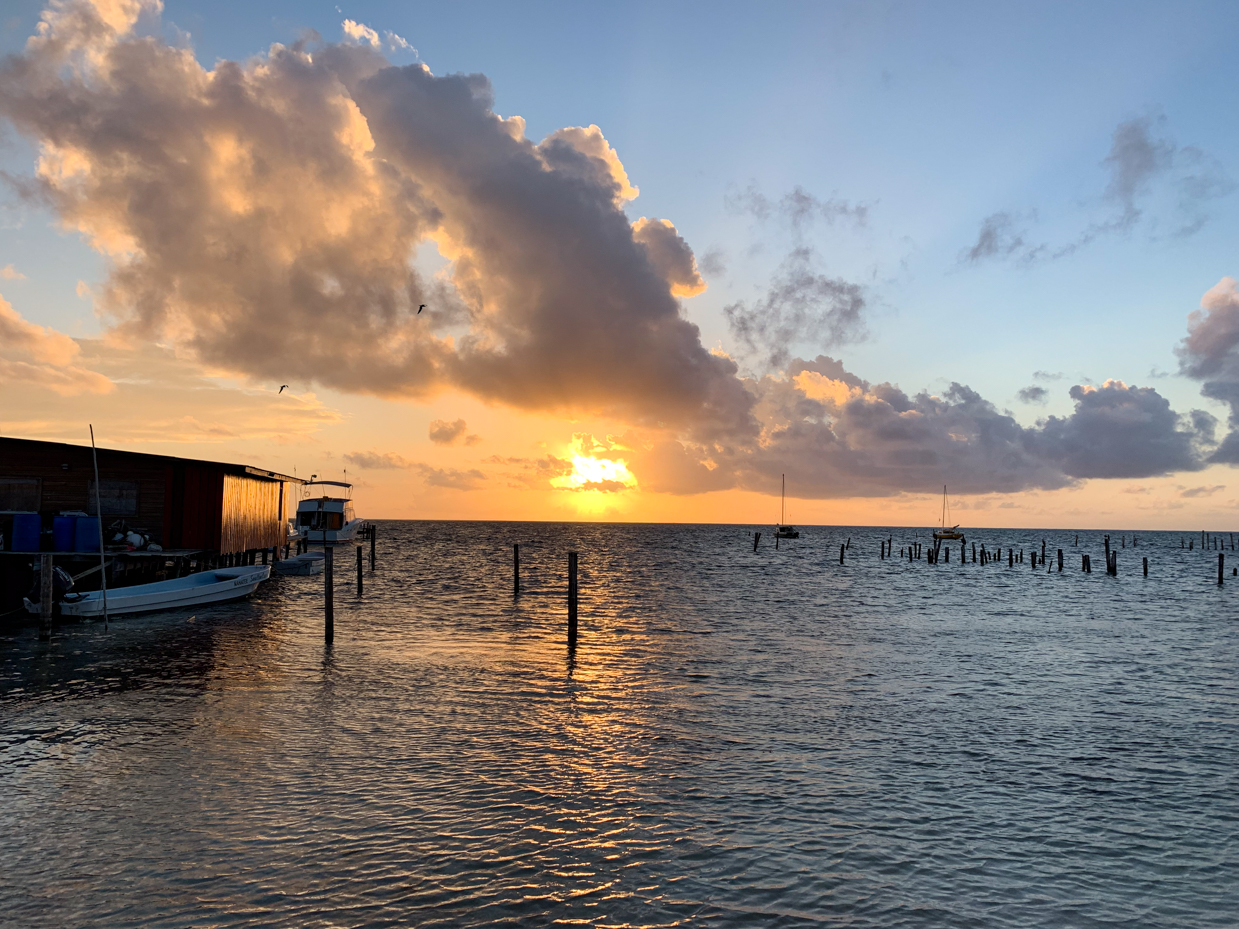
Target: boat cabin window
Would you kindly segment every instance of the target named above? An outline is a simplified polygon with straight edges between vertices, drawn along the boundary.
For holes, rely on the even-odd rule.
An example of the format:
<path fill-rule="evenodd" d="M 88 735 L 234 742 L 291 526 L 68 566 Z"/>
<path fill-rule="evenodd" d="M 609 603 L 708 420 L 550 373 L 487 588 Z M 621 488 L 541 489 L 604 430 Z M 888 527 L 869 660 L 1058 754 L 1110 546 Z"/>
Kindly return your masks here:
<path fill-rule="evenodd" d="M 339 512 L 323 511 L 301 511 L 299 515 L 299 525 L 316 530 L 338 530 L 342 528 L 344 514 Z"/>

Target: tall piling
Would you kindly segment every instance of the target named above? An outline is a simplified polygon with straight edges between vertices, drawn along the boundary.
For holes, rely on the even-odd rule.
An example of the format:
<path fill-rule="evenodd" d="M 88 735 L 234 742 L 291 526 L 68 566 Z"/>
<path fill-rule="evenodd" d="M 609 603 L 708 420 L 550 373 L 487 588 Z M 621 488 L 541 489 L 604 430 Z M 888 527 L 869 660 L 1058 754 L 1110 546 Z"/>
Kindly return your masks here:
<path fill-rule="evenodd" d="M 839 562 L 842 566 L 845 562 L 845 557 L 846 545 L 841 545 L 840 548 Z"/>
<path fill-rule="evenodd" d="M 1225 557 L 1224 553 L 1219 552 L 1218 559 L 1218 563 L 1217 582 L 1219 585 L 1223 584 L 1224 568 L 1224 561 Z"/>
<path fill-rule="evenodd" d="M 324 630 L 325 642 L 329 644 L 333 641 L 334 635 L 333 570 L 333 547 L 325 544 L 324 549 Z"/>
<path fill-rule="evenodd" d="M 1013 567 L 1014 563 L 1014 552 L 1012 548 L 1008 548 L 1008 563 L 1009 568 Z"/>
<path fill-rule="evenodd" d="M 1062 549 L 1057 549 L 1057 561 L 1058 571 L 1060 574 L 1063 570 L 1064 554 Z"/>
<path fill-rule="evenodd" d="M 569 645 L 575 645 L 577 638 L 578 606 L 578 553 L 573 551 L 568 553 L 568 637 Z"/>
<path fill-rule="evenodd" d="M 755 553 L 758 549 L 758 545 L 761 537 L 761 532 L 755 532 L 753 542 L 753 550 Z"/>
<path fill-rule="evenodd" d="M 518 597 L 520 593 L 520 558 L 519 543 L 513 543 L 513 593 L 514 597 Z"/>
<path fill-rule="evenodd" d="M 53 613 L 54 593 L 53 556 L 49 554 L 40 554 L 40 609 L 39 636 L 40 640 L 49 640 L 51 636 Z"/>
<path fill-rule="evenodd" d="M 1143 576 L 1148 577 L 1148 560 L 1147 556 L 1143 558 Z"/>
<path fill-rule="evenodd" d="M 373 573 L 376 565 L 376 542 L 377 528 L 373 523 L 369 527 L 369 537 L 370 549 L 369 553 L 370 569 Z"/>

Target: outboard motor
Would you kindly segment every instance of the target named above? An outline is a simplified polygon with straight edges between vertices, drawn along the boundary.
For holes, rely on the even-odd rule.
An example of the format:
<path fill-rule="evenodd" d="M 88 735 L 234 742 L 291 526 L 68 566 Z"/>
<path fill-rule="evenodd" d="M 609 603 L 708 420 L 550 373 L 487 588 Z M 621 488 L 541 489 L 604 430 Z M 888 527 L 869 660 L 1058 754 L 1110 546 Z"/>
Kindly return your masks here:
<path fill-rule="evenodd" d="M 66 595 L 72 590 L 74 583 L 71 575 L 57 564 L 53 568 L 53 602 L 58 603 L 64 600 Z M 41 599 L 41 566 L 35 562 L 34 569 L 34 584 L 25 598 L 34 604 L 38 604 Z"/>

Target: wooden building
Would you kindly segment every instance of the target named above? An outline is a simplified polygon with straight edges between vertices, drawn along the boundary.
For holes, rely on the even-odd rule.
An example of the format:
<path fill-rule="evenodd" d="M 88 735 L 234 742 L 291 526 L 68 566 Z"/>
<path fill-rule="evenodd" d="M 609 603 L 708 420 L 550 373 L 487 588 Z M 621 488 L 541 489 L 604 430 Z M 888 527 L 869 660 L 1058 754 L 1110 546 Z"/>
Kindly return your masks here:
<path fill-rule="evenodd" d="M 286 544 L 286 514 L 295 507 L 289 491 L 303 480 L 250 466 L 106 449 L 98 449 L 99 495 L 105 529 L 122 519 L 128 528 L 143 532 L 165 550 L 191 550 L 227 555 L 277 548 Z M 90 446 L 0 437 L 0 531 L 6 539 L 5 549 L 11 549 L 13 515 L 20 513 L 40 513 L 45 534 L 43 549 L 48 550 L 46 532 L 60 513 L 96 513 L 92 455 Z"/>

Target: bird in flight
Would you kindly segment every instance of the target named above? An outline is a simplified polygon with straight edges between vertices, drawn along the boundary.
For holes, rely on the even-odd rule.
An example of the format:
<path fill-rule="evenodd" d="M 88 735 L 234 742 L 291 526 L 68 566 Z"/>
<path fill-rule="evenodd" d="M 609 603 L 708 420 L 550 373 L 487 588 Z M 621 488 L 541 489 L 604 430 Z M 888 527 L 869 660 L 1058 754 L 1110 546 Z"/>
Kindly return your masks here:
<path fill-rule="evenodd" d="M 427 306 L 423 304 L 419 306 L 418 314 L 420 314 L 422 310 Z"/>
<path fill-rule="evenodd" d="M 278 392 L 276 393 L 278 394 L 282 393 L 284 389 L 288 388 L 290 386 L 286 384 L 280 387 Z"/>

